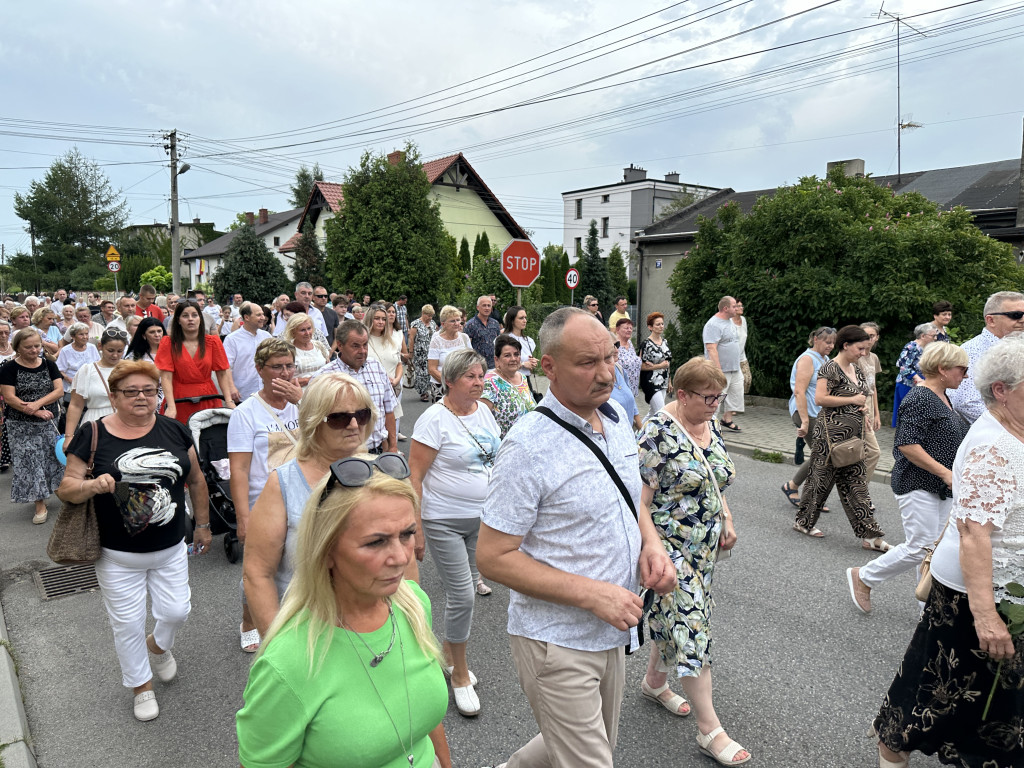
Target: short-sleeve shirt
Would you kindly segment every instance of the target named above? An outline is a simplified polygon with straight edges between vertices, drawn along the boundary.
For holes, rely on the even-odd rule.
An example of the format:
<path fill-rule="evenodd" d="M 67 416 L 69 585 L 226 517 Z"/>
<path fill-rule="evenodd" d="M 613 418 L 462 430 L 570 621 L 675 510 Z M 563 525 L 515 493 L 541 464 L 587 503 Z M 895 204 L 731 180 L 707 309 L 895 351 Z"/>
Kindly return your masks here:
<path fill-rule="evenodd" d="M 227 449 L 229 453 L 251 453 L 249 472 L 249 491 L 248 496 L 250 508 L 254 505 L 268 478 L 268 448 L 269 434 L 281 432 L 281 423 L 287 430 L 295 430 L 298 425 L 298 406 L 288 402 L 284 409 L 279 410 L 265 403 L 258 393 L 247 398 L 231 412 L 227 435 Z"/>
<path fill-rule="evenodd" d="M 157 414 L 155 424 L 148 434 L 136 439 L 124 439 L 111 434 L 99 420 L 77 431 L 66 451 L 88 463 L 93 429 L 99 429 L 93 477 L 109 473 L 115 480 L 115 492 L 95 495 L 94 499 L 102 546 L 113 550 L 139 553 L 160 551 L 183 541 L 186 531 L 185 482 L 192 468 L 188 453 L 192 445 L 191 435 L 184 426 L 175 420 Z"/>
<path fill-rule="evenodd" d="M 522 538 L 520 550 L 534 560 L 562 571 L 616 584 L 635 593 L 639 590 L 638 566 L 642 538 L 635 518 L 602 463 L 570 433 L 535 409 L 518 420 L 501 444 L 481 521 L 494 530 Z M 615 628 L 584 609 L 552 603 L 511 590 L 507 633 L 578 650 L 603 651 L 628 644 L 631 633 Z M 589 422 L 567 409 L 550 390 L 542 403 L 556 415 L 580 429 L 605 454 L 623 482 L 636 508 L 640 509 L 641 482 L 635 436 L 620 405 L 610 400 L 597 409 L 604 434 L 596 433 Z"/>
<path fill-rule="evenodd" d="M 639 358 L 643 362 L 657 364 L 671 359 L 672 355 L 667 342 L 663 339 L 661 343 L 657 344 L 651 339 L 647 337 L 641 345 Z M 657 391 L 667 387 L 669 369 L 663 368 L 644 372 L 648 374 L 651 386 Z"/>
<path fill-rule="evenodd" d="M 522 374 L 520 384 L 516 385 L 502 378 L 494 369 L 486 374 L 484 381 L 484 389 L 481 398 L 492 404 L 494 417 L 499 427 L 503 438 L 519 417 L 537 406 L 532 395 L 527 377 Z"/>
<path fill-rule="evenodd" d="M 259 329 L 253 334 L 243 327 L 225 336 L 223 343 L 226 356 L 232 371 L 233 380 L 243 401 L 263 386 L 255 366 L 254 359 L 256 349 L 261 342 L 271 337 L 267 331 Z"/>
<path fill-rule="evenodd" d="M 434 333 L 430 339 L 427 360 L 438 360 L 438 370 L 442 371 L 445 358 L 454 350 L 472 348 L 472 344 L 468 336 L 464 333 L 457 334 L 456 338 L 451 340 L 446 339 L 439 333 Z"/>
<path fill-rule="evenodd" d="M 57 357 L 57 365 L 60 372 L 73 380 L 78 371 L 82 366 L 99 360 L 100 356 L 97 347 L 88 343 L 83 350 L 79 351 L 69 344 L 61 348 Z"/>
<path fill-rule="evenodd" d="M 495 456 L 501 441 L 499 428 L 488 407 L 480 402 L 473 414 L 460 417 L 449 411 L 442 400 L 429 407 L 417 420 L 412 439 L 438 452 L 422 481 L 422 517 L 427 520 L 480 517 L 487 493 Z"/>
<path fill-rule="evenodd" d="M 54 381 L 62 378 L 57 365 L 49 360 L 41 359 L 41 364 L 35 368 L 28 368 L 13 359 L 0 366 L 0 385 L 8 385 L 14 387 L 16 397 L 27 402 L 32 402 L 51 394 L 54 389 Z M 6 417 L 14 421 L 36 423 L 44 421 L 37 416 L 26 414 L 9 406 L 6 410 Z M 55 415 L 58 415 L 58 404 L 55 402 L 43 407 Z"/>
<path fill-rule="evenodd" d="M 913 463 L 899 450 L 899 446 L 920 445 L 931 458 L 951 470 L 958 449 L 970 427 L 966 419 L 953 410 L 928 387 L 920 386 L 910 390 L 900 405 L 894 442 L 893 455 L 895 459 L 891 479 L 891 485 L 894 493 L 900 495 L 915 490 L 922 490 L 937 495 L 942 499 L 949 498 L 951 491 L 939 477 Z"/>
<path fill-rule="evenodd" d="M 898 384 L 902 384 L 909 387 L 915 385 L 914 378 L 917 377 L 924 378 L 919 368 L 920 360 L 923 354 L 923 348 L 915 341 L 911 341 L 902 350 L 897 362 L 898 372 L 896 380 Z"/>
<path fill-rule="evenodd" d="M 488 317 L 486 325 L 479 320 L 479 315 L 475 315 L 467 321 L 464 330 L 465 334 L 470 338 L 473 349 L 483 356 L 487 362 L 487 369 L 494 368 L 494 343 L 501 330 L 499 322 L 493 317 Z"/>
<path fill-rule="evenodd" d="M 740 367 L 741 351 L 739 343 L 739 329 L 730 318 L 723 318 L 713 315 L 704 326 L 702 335 L 703 345 L 716 344 L 720 367 L 723 372 L 739 371 Z M 705 357 L 710 359 L 705 345 Z"/>
<path fill-rule="evenodd" d="M 165 312 L 155 302 L 143 308 L 136 303 L 135 315 L 142 317 L 152 317 L 158 319 L 162 324 L 166 317 Z"/>

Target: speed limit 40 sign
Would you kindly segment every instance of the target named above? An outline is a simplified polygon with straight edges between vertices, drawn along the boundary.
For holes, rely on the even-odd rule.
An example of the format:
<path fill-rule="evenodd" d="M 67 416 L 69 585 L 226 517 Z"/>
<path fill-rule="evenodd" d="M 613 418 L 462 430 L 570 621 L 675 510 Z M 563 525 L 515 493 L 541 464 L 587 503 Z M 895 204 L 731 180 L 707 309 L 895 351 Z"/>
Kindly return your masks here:
<path fill-rule="evenodd" d="M 576 268 L 570 268 L 567 272 L 565 278 L 565 284 L 570 290 L 574 290 L 579 285 L 580 275 Z"/>

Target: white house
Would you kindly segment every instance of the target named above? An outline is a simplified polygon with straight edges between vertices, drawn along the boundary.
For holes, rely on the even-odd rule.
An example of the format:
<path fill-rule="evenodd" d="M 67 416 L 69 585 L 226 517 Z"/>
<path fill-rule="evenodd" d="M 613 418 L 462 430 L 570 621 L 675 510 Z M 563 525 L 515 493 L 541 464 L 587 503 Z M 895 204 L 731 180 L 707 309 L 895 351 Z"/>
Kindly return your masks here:
<path fill-rule="evenodd" d="M 275 255 L 285 268 L 286 273 L 290 276 L 293 259 L 290 255 L 280 253 L 279 249 L 295 231 L 295 224 L 303 213 L 303 207 L 279 213 L 269 213 L 266 208 L 261 208 L 257 216 L 250 212 L 245 214 L 249 224 L 264 241 L 268 249 Z M 221 265 L 228 248 L 238 231 L 234 230 L 190 252 L 181 262 L 189 267 L 192 286 L 200 282 L 207 282 Z"/>

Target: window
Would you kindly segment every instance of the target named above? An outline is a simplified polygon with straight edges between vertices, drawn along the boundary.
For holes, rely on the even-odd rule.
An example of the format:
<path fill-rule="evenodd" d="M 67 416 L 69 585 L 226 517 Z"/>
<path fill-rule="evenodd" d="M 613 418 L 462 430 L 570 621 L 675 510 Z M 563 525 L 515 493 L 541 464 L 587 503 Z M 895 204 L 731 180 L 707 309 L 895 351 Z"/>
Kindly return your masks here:
<path fill-rule="evenodd" d="M 601 220 L 601 238 L 608 238 L 609 222 L 609 217 L 603 217 Z"/>
<path fill-rule="evenodd" d="M 609 194 L 606 194 L 602 195 L 601 200 L 602 203 L 606 203 L 610 202 L 610 196 Z"/>
<path fill-rule="evenodd" d="M 280 246 L 280 237 L 276 235 L 273 239 L 273 244 L 275 247 Z"/>
<path fill-rule="evenodd" d="M 582 199 L 575 199 L 575 219 L 579 220 L 582 219 Z"/>
<path fill-rule="evenodd" d="M 578 258 L 582 256 L 582 237 L 577 237 L 574 242 L 575 250 L 575 254 Z"/>

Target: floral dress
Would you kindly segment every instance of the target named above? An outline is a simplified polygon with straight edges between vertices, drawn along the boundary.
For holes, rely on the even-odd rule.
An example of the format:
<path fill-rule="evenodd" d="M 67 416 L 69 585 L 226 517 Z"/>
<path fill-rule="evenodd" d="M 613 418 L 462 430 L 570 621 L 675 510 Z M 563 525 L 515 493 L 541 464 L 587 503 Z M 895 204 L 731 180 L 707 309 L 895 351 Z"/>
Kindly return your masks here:
<path fill-rule="evenodd" d="M 627 342 L 625 345 L 620 344 L 618 354 L 618 361 L 622 369 L 630 389 L 635 398 L 638 392 L 641 370 L 642 361 L 631 343 Z"/>
<path fill-rule="evenodd" d="M 638 436 L 640 471 L 645 484 L 654 489 L 651 511 L 653 521 L 677 570 L 678 580 L 675 590 L 656 599 L 648 620 L 651 638 L 658 645 L 664 665 L 675 668 L 678 676 L 698 676 L 709 657 L 711 644 L 710 621 L 713 604 L 711 591 L 720 535 L 723 531 L 723 510 L 698 451 L 702 451 L 712 469 L 719 490 L 723 491 L 735 478 L 735 467 L 728 454 L 716 420 L 710 423 L 711 441 L 708 448 L 702 449 L 689 440 L 671 417 L 659 412 L 647 421 Z"/>
<path fill-rule="evenodd" d="M 418 393 L 422 396 L 429 394 L 431 381 L 428 370 L 428 353 L 432 336 L 437 330 L 437 324 L 431 319 L 428 324 L 424 324 L 421 318 L 411 322 L 410 327 L 417 329 L 413 351 L 414 385 Z"/>
<path fill-rule="evenodd" d="M 493 415 L 499 427 L 501 439 L 505 437 L 511 427 L 519 417 L 535 408 L 537 404 L 532 396 L 526 376 L 521 376 L 521 382 L 518 386 L 511 383 L 499 375 L 492 369 L 485 376 L 482 398 L 490 402 L 493 406 Z"/>

